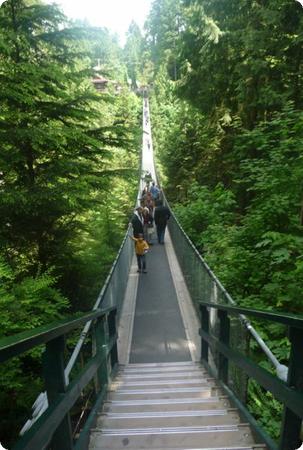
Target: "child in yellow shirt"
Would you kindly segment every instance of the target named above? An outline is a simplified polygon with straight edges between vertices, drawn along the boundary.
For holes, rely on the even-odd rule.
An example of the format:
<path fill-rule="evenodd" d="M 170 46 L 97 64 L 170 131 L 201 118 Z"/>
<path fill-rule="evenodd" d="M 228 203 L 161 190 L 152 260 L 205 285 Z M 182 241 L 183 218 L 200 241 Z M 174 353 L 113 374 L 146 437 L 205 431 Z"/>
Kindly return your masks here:
<path fill-rule="evenodd" d="M 130 236 L 135 242 L 135 252 L 137 257 L 138 269 L 137 271 L 140 273 L 143 272 L 143 273 L 147 273 L 146 266 L 146 256 L 145 256 L 149 248 L 149 246 L 145 240 L 143 238 L 143 234 L 138 234 L 138 238 L 137 238 Z"/>

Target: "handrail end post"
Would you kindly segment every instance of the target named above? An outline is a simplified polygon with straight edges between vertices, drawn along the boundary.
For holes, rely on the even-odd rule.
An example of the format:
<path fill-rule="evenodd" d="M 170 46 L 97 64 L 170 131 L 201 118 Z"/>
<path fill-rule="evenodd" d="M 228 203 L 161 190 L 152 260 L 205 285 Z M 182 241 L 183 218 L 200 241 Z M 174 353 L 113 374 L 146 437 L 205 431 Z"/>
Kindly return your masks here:
<path fill-rule="evenodd" d="M 229 347 L 230 335 L 230 320 L 226 311 L 218 310 L 218 316 L 220 320 L 220 325 L 219 336 L 220 342 L 221 342 Z M 226 384 L 228 384 L 228 358 L 221 353 L 219 355 L 219 362 L 218 373 L 219 379 L 223 381 Z"/>
<path fill-rule="evenodd" d="M 66 388 L 64 368 L 64 357 L 63 357 L 65 345 L 65 336 L 63 335 L 47 342 L 45 351 L 43 355 L 43 371 L 49 407 L 55 401 L 57 400 L 58 396 L 65 392 Z M 51 438 L 51 444 L 55 449 L 73 450 L 72 430 L 70 416 L 69 412 L 63 419 Z"/>
<path fill-rule="evenodd" d="M 117 309 L 115 309 L 110 312 L 108 318 L 108 322 L 109 338 L 111 341 L 111 338 L 116 336 L 117 330 L 116 322 L 117 314 Z M 118 351 L 117 340 L 115 340 L 115 343 L 112 348 L 110 353 L 111 367 L 111 371 L 118 363 Z"/>
<path fill-rule="evenodd" d="M 209 313 L 208 308 L 202 305 L 200 306 L 201 318 L 201 330 L 208 334 L 209 332 Z M 208 362 L 208 355 L 209 345 L 207 341 L 201 336 L 201 360 L 204 361 Z"/>

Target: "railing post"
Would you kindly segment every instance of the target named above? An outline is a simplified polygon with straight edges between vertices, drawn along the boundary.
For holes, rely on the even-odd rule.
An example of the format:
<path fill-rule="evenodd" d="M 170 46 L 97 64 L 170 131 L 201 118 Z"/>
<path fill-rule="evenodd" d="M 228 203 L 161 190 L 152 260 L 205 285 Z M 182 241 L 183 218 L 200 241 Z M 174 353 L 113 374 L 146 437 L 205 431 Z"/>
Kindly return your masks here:
<path fill-rule="evenodd" d="M 229 345 L 230 331 L 230 320 L 226 311 L 219 310 L 218 315 L 220 320 L 219 341 L 228 346 Z M 219 360 L 218 375 L 220 380 L 227 384 L 228 382 L 228 358 L 221 353 L 219 353 Z"/>
<path fill-rule="evenodd" d="M 202 305 L 200 306 L 201 318 L 201 326 L 202 330 L 206 333 L 209 333 L 209 313 L 207 307 L 206 307 Z M 201 339 L 201 359 L 207 362 L 208 362 L 208 350 L 209 346 L 207 341 L 205 341 L 202 336 Z"/>
<path fill-rule="evenodd" d="M 292 388 L 296 389 L 299 392 L 303 393 L 303 361 L 302 354 L 303 330 L 301 329 L 291 327 L 289 335 L 291 346 L 287 384 Z M 279 450 L 293 450 L 298 448 L 301 444 L 300 435 L 302 419 L 291 411 L 288 407 L 284 408 L 281 432 L 281 437 L 279 445 Z"/>
<path fill-rule="evenodd" d="M 64 370 L 64 361 L 63 356 L 65 344 L 65 340 L 64 336 L 61 336 L 48 342 L 47 342 L 45 351 L 43 355 L 43 370 L 49 407 L 62 393 L 66 392 L 66 388 Z M 73 448 L 72 433 L 70 415 L 67 414 L 54 433 L 51 442 L 51 448 L 58 450 L 72 450 Z"/>
<path fill-rule="evenodd" d="M 111 341 L 111 338 L 115 337 L 117 332 L 116 329 L 116 321 L 117 309 L 115 309 L 110 312 L 108 318 L 108 322 L 109 338 Z M 111 362 L 111 367 L 113 370 L 114 366 L 118 363 L 118 357 L 117 340 L 116 340 L 114 345 L 113 346 L 110 354 Z"/>
<path fill-rule="evenodd" d="M 96 351 L 97 354 L 103 353 L 104 359 L 103 364 L 99 368 L 97 372 L 98 383 L 99 385 L 99 390 L 101 390 L 103 386 L 108 384 L 109 375 L 108 371 L 107 350 L 108 331 L 107 328 L 106 316 L 102 315 L 101 317 L 97 319 L 95 327 Z"/>

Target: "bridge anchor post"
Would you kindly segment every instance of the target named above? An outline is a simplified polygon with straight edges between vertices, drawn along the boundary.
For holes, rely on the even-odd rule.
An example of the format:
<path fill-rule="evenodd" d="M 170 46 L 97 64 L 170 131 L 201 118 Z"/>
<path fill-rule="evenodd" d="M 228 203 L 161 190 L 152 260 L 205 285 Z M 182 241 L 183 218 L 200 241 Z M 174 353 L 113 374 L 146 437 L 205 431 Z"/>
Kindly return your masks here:
<path fill-rule="evenodd" d="M 61 336 L 48 342 L 47 342 L 45 351 L 43 355 L 43 370 L 49 407 L 57 400 L 59 396 L 66 391 L 66 387 L 64 369 L 64 359 L 63 357 L 65 345 L 65 336 Z M 73 448 L 72 431 L 70 418 L 70 414 L 66 414 L 66 415 L 57 429 L 54 433 L 51 442 L 51 448 L 58 450 L 72 450 Z"/>

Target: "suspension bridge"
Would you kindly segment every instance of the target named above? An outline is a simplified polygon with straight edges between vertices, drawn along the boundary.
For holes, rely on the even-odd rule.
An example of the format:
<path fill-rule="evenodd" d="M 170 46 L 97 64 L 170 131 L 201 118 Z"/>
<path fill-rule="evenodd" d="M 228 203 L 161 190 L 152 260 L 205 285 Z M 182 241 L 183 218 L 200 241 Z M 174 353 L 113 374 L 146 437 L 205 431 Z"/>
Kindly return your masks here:
<path fill-rule="evenodd" d="M 45 347 L 42 364 L 45 389 L 38 397 L 13 449 L 43 450 L 168 449 L 269 450 L 294 450 L 301 445 L 301 426 L 303 414 L 303 360 L 302 355 L 303 319 L 298 316 L 238 307 L 195 248 L 171 211 L 164 245 L 153 245 L 147 257 L 148 274 L 137 274 L 133 243 L 129 237 L 131 226 L 127 231 L 119 252 L 92 311 L 87 313 L 0 340 L 0 363 L 41 345 Z M 250 380 L 254 380 L 283 404 L 279 443 L 273 441 L 250 413 L 247 406 L 247 387 Z M 284 325 L 292 345 L 288 367 L 281 365 L 250 323 L 250 319 L 275 322 Z M 157 180 L 153 156 L 152 134 L 148 98 L 144 97 L 143 102 L 142 174 L 149 172 L 153 179 Z M 273 371 L 268 372 L 249 357 L 249 342 L 254 339 L 272 365 Z M 87 405 L 76 424 L 71 419 L 71 410 L 87 390 L 90 385 L 93 395 L 87 397 Z M 67 362 L 65 354 L 65 339 L 76 329 L 79 333 L 79 339 Z M 139 193 L 145 184 L 142 176 Z"/>

